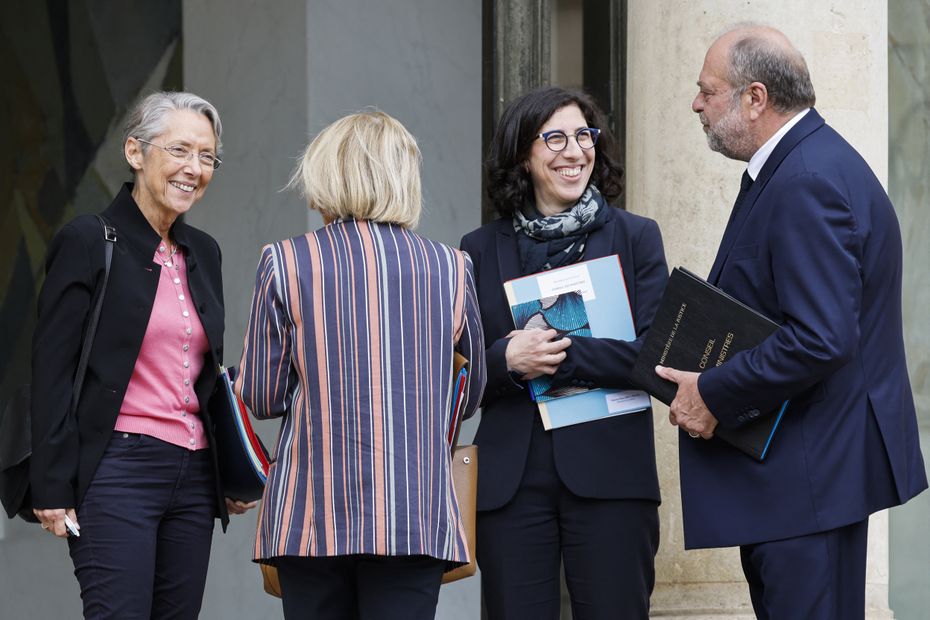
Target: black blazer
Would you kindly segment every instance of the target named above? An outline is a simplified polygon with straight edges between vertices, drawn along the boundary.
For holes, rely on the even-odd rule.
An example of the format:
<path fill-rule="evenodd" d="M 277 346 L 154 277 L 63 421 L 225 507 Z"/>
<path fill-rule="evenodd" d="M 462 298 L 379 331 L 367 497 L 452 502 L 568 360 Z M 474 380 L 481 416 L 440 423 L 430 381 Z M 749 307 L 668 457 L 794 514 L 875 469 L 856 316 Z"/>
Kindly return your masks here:
<path fill-rule="evenodd" d="M 465 236 L 460 245 L 473 259 L 486 344 L 487 386 L 484 394 L 482 417 L 475 441 L 480 446 L 478 500 L 478 510 L 490 510 L 503 506 L 514 496 L 524 471 L 534 417 L 539 413 L 524 387 L 510 379 L 505 360 L 506 336 L 514 327 L 502 283 L 522 275 L 516 238 L 510 218 L 490 223 Z M 655 221 L 611 207 L 605 226 L 589 235 L 584 260 L 619 254 L 633 315 L 638 340 L 631 342 L 608 339 L 575 337 L 555 377 L 558 382 L 570 381 L 595 387 L 616 388 L 634 387 L 627 380 L 644 335 L 649 328 L 668 277 L 660 231 Z M 654 446 L 652 409 L 642 412 L 552 430 L 554 457 L 561 479 L 574 494 L 591 498 L 633 498 L 660 501 Z"/>
<path fill-rule="evenodd" d="M 38 319 L 33 339 L 32 380 L 32 456 L 30 470 L 34 508 L 65 508 L 78 506 L 92 479 L 109 440 L 143 340 L 156 295 L 159 271 L 151 258 L 161 238 L 149 224 L 131 196 L 132 184 L 127 183 L 102 215 L 116 228 L 118 240 L 114 249 L 110 274 L 97 332 L 89 360 L 81 400 L 75 416 L 69 416 L 72 384 L 78 361 L 85 323 L 93 305 L 93 293 L 104 272 L 104 240 L 99 222 L 95 216 L 79 216 L 64 226 L 52 239 L 46 261 L 46 277 L 38 299 Z M 171 234 L 185 253 L 191 297 L 211 346 L 200 375 L 194 385 L 215 463 L 213 425 L 206 410 L 222 358 L 224 319 L 220 248 L 211 236 L 184 223 L 174 223 Z M 228 518 L 217 474 L 217 513 L 225 528 Z"/>

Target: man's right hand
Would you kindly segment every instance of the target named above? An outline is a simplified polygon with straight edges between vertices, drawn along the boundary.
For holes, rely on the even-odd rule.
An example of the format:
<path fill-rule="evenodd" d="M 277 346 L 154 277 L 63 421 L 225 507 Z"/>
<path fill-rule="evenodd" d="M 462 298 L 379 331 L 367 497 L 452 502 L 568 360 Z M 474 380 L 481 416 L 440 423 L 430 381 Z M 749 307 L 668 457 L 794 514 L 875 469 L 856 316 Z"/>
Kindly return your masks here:
<path fill-rule="evenodd" d="M 556 372 L 560 364 L 567 356 L 565 351 L 571 344 L 571 340 L 567 336 L 554 341 L 558 333 L 555 329 L 543 330 L 532 329 L 528 330 L 515 330 L 508 334 L 509 341 L 505 353 L 508 370 L 518 373 L 525 380 L 530 380 L 543 375 L 551 375 Z"/>

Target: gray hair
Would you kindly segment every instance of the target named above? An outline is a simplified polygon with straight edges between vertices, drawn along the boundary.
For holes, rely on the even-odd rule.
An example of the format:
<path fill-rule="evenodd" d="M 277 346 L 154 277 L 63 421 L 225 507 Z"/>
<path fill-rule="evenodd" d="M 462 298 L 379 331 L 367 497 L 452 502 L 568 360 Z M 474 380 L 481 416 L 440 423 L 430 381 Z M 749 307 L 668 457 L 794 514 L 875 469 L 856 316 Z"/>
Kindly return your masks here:
<path fill-rule="evenodd" d="M 124 128 L 122 146 L 131 137 L 142 140 L 151 141 L 166 130 L 165 120 L 168 113 L 177 110 L 190 110 L 204 115 L 211 123 L 216 141 L 217 156 L 221 155 L 222 147 L 221 138 L 222 126 L 219 114 L 213 105 L 199 96 L 186 92 L 157 91 L 140 100 L 131 111 Z M 141 145 L 143 152 L 147 150 L 149 145 L 144 143 Z"/>
<path fill-rule="evenodd" d="M 785 38 L 782 44 L 771 37 L 761 33 L 758 28 L 749 29 L 730 46 L 729 55 L 728 80 L 734 90 L 734 97 L 739 97 L 752 82 L 759 82 L 765 85 L 773 109 L 782 114 L 794 112 L 813 106 L 817 100 L 804 57 Z"/>

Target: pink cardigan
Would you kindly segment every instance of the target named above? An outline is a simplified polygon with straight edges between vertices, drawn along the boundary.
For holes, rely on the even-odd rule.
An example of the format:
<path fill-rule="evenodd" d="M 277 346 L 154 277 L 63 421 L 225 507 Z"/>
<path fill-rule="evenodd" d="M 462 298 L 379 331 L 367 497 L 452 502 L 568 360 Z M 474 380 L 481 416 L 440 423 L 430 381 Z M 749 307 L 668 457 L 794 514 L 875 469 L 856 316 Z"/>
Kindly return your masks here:
<path fill-rule="evenodd" d="M 193 387 L 201 371 L 209 345 L 197 313 L 191 304 L 185 260 L 180 251 L 168 260 L 168 252 L 162 253 L 160 245 L 153 259 L 161 270 L 155 301 L 139 354 L 115 426 L 116 431 L 145 434 L 175 445 L 194 450 L 204 449 L 209 446 L 199 414 L 200 406 Z"/>

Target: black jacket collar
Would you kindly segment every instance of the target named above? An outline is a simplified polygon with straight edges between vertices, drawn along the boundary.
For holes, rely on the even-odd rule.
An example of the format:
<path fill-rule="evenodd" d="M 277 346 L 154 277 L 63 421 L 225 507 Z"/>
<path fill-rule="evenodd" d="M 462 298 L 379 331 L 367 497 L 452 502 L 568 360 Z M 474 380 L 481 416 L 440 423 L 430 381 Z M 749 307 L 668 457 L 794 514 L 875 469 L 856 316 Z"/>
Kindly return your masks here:
<path fill-rule="evenodd" d="M 105 210 L 103 214 L 117 230 L 117 235 L 119 242 L 124 240 L 141 252 L 153 253 L 161 240 L 160 236 L 154 229 L 145 217 L 132 195 L 134 184 L 129 182 L 123 184 L 122 188 L 109 207 Z M 171 228 L 170 234 L 184 251 L 188 270 L 195 267 L 196 261 L 191 250 L 190 227 L 180 221 L 176 221 Z"/>

